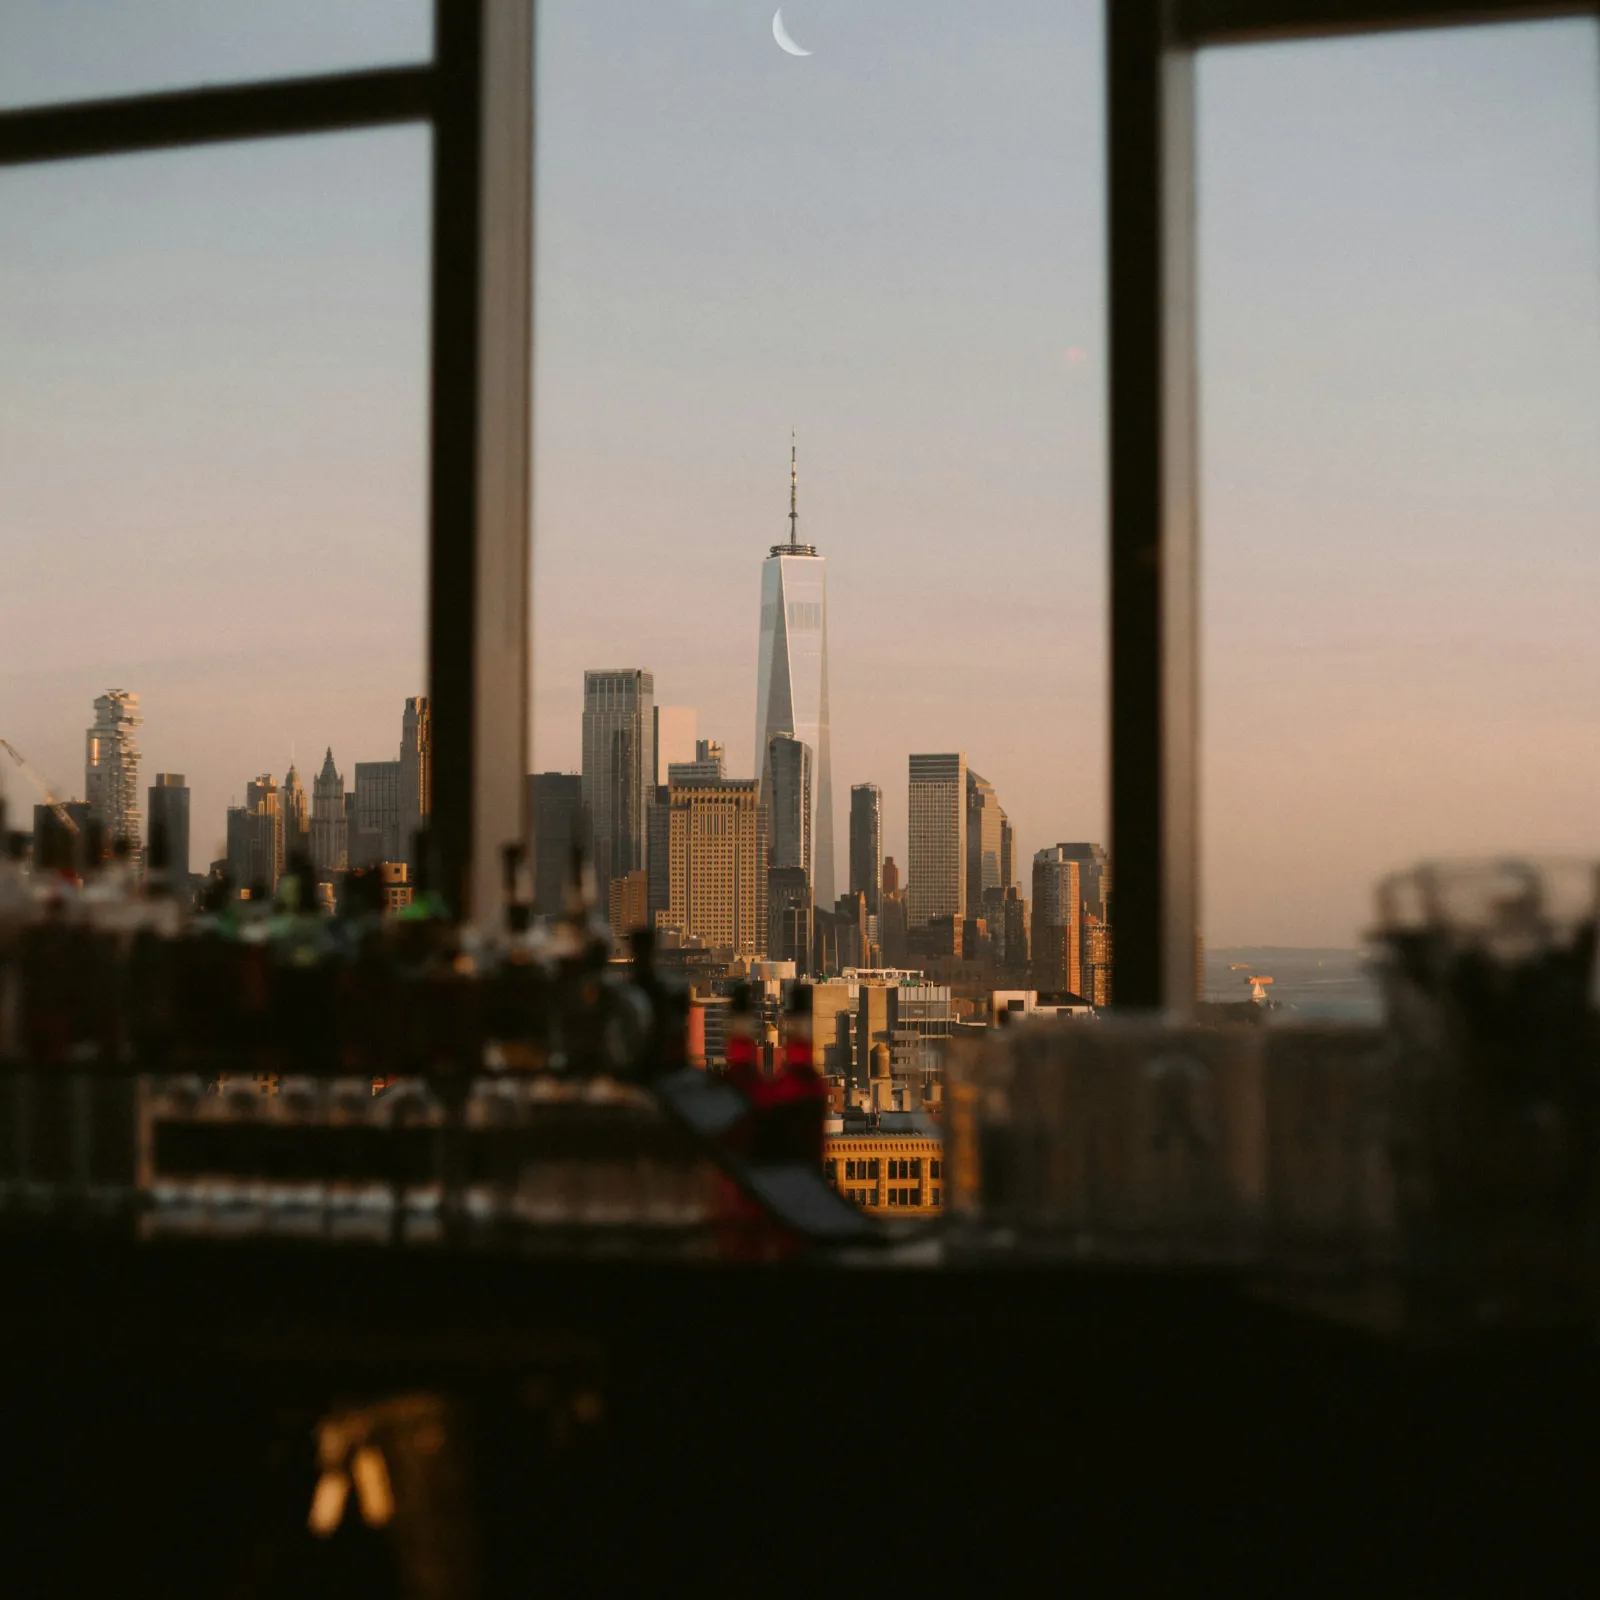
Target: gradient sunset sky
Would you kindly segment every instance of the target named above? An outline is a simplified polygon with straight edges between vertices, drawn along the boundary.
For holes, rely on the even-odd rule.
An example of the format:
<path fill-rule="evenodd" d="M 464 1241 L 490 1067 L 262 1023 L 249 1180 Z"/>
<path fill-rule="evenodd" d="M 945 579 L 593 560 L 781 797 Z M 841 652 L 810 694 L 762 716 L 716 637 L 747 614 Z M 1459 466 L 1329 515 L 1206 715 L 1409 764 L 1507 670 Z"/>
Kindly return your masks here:
<path fill-rule="evenodd" d="M 1026 858 L 1045 843 L 1105 837 L 1104 149 L 1099 0 L 790 0 L 784 19 L 811 58 L 781 53 L 760 0 L 545 0 L 540 8 L 536 378 L 535 767 L 576 768 L 584 667 L 650 666 L 661 703 L 692 706 L 739 773 L 751 771 L 760 559 L 786 531 L 789 426 L 799 429 L 802 533 L 829 558 L 836 837 L 855 781 L 883 785 L 889 849 L 904 867 L 907 753 L 959 748 L 998 788 Z M 1600 65 L 1593 25 L 1553 23 L 1303 46 L 1245 47 L 1201 61 L 1200 174 L 1205 621 L 1204 928 L 1210 943 L 1352 944 L 1367 924 L 1373 880 L 1420 855 L 1523 848 L 1600 854 Z M 400 130 L 0 172 L 0 732 L 75 795 L 94 695 L 115 684 L 143 695 L 145 768 L 190 776 L 198 871 L 254 773 L 385 758 L 397 751 L 403 697 L 423 687 L 427 136 Z M 429 6 L 409 0 L 0 0 L 0 105 L 415 59 L 429 50 Z"/>

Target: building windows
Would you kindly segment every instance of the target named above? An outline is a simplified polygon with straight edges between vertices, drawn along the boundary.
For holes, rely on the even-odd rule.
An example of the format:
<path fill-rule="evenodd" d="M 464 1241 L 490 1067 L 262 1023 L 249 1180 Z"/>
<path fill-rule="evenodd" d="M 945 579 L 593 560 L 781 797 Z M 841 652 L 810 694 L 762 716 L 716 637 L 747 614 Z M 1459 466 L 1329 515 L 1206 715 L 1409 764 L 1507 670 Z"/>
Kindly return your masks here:
<path fill-rule="evenodd" d="M 929 1163 L 930 1169 L 930 1177 L 935 1180 L 939 1180 L 941 1176 L 941 1161 L 937 1158 L 932 1158 Z"/>

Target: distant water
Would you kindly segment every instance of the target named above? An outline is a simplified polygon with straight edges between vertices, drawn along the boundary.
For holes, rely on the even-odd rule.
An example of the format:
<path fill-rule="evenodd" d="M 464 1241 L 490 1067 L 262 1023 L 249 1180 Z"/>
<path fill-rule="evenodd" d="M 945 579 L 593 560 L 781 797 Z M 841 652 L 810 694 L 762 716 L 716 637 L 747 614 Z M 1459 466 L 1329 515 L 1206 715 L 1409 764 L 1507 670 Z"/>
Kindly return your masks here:
<path fill-rule="evenodd" d="M 1277 1007 L 1273 1021 L 1303 1021 L 1376 1022 L 1382 1019 L 1382 999 L 1371 967 L 1372 952 L 1354 949 L 1275 947 L 1207 948 L 1205 960 L 1205 997 L 1207 1001 L 1249 1000 L 1251 991 L 1247 978 L 1252 974 L 1273 976 L 1275 982 L 1266 991 Z M 1242 970 L 1230 970 L 1236 963 Z"/>

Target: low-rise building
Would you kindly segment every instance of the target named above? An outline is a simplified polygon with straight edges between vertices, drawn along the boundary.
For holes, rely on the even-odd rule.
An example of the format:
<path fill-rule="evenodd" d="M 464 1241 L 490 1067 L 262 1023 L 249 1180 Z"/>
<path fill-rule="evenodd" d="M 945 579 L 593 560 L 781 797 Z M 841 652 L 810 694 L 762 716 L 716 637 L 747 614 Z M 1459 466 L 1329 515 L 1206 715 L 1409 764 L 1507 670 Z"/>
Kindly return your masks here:
<path fill-rule="evenodd" d="M 997 1026 L 1003 1017 L 1013 1021 L 1035 1016 L 1051 1016 L 1063 1018 L 1085 1018 L 1093 1016 L 1093 1008 L 1085 998 L 1073 993 L 1018 989 L 992 991 L 990 998 L 990 1021 Z"/>
<path fill-rule="evenodd" d="M 942 1140 L 937 1125 L 920 1112 L 864 1112 L 848 1110 L 825 1123 L 823 1175 L 843 1196 L 871 1213 L 889 1216 L 933 1216 L 942 1212 L 944 1184 Z"/>
<path fill-rule="evenodd" d="M 379 864 L 378 869 L 383 890 L 385 913 L 394 914 L 409 907 L 413 902 L 413 887 L 409 881 L 408 863 L 386 861 Z"/>

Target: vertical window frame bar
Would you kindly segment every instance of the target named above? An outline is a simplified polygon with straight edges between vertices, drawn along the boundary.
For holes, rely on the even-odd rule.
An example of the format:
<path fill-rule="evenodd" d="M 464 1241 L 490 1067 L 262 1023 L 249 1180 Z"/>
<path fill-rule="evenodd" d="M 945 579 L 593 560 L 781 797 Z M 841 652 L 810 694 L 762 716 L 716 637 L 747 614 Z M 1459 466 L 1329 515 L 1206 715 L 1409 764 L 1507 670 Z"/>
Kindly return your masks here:
<path fill-rule="evenodd" d="M 522 795 L 529 759 L 531 504 L 533 102 L 533 0 L 436 0 L 430 452 L 429 679 L 434 735 L 432 835 L 441 893 L 462 918 L 486 924 L 501 902 L 503 848 L 528 844 Z"/>
<path fill-rule="evenodd" d="M 1110 676 L 1110 825 L 1115 901 L 1114 1003 L 1119 1010 L 1160 1009 L 1181 1018 L 1193 1013 L 1199 912 L 1198 751 L 1198 406 L 1195 311 L 1194 54 L 1200 46 L 1600 15 L 1593 0 L 1408 0 L 1105 0 L 1108 193 Z"/>
<path fill-rule="evenodd" d="M 1166 1009 L 1187 1014 L 1195 989 L 1197 704 L 1196 595 L 1193 54 L 1175 38 L 1168 0 L 1107 0 L 1109 435 L 1111 835 L 1115 936 L 1113 1002 L 1121 1010 Z"/>

